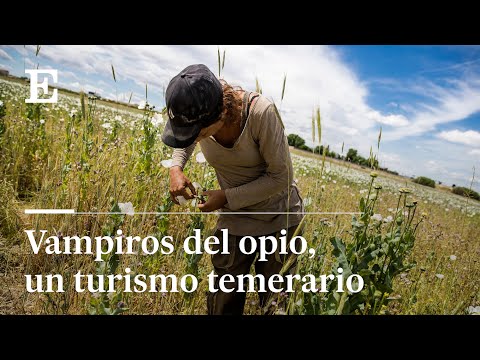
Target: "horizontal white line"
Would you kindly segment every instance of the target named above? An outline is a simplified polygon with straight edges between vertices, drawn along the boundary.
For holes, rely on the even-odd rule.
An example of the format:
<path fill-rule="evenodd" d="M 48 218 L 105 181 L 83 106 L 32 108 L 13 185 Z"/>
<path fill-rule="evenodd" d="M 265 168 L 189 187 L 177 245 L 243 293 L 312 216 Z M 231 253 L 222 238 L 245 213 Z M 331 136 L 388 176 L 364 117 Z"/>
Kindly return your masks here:
<path fill-rule="evenodd" d="M 135 212 L 131 215 L 254 215 L 252 214 L 261 215 L 293 215 L 298 214 L 331 215 L 352 215 L 363 214 L 360 212 L 299 212 L 301 213 L 293 212 Z M 33 210 L 25 210 L 25 214 L 63 214 L 86 215 L 129 215 L 121 212 L 75 212 L 74 210 L 66 209 L 35 209 Z"/>
<path fill-rule="evenodd" d="M 73 209 L 25 209 L 25 214 L 75 214 L 75 210 Z"/>

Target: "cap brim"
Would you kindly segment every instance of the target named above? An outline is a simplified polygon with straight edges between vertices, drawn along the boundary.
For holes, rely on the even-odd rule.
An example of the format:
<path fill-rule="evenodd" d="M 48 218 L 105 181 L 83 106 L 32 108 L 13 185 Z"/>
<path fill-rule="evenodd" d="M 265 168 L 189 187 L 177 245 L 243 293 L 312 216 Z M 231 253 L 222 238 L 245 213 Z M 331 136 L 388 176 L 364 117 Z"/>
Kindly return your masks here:
<path fill-rule="evenodd" d="M 198 136 L 202 128 L 199 124 L 195 124 L 190 126 L 174 126 L 172 123 L 176 121 L 173 118 L 173 122 L 169 119 L 166 123 L 162 136 L 162 141 L 168 146 L 175 148 L 185 148 L 193 144 L 195 140 Z"/>

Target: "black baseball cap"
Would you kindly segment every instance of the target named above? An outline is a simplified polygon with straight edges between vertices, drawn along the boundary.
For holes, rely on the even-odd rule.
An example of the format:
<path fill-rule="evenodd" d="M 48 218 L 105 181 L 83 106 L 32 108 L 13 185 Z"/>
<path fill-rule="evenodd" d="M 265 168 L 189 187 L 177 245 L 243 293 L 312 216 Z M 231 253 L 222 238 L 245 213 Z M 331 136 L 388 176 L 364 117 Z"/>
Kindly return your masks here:
<path fill-rule="evenodd" d="M 209 126 L 217 120 L 221 113 L 223 105 L 223 89 L 221 83 L 211 71 L 204 64 L 195 64 L 189 66 L 184 69 L 177 75 L 171 79 L 166 90 L 165 96 L 167 112 L 169 119 L 167 122 L 162 135 L 162 141 L 167 145 L 174 148 L 185 148 L 192 144 L 200 133 L 201 129 Z"/>

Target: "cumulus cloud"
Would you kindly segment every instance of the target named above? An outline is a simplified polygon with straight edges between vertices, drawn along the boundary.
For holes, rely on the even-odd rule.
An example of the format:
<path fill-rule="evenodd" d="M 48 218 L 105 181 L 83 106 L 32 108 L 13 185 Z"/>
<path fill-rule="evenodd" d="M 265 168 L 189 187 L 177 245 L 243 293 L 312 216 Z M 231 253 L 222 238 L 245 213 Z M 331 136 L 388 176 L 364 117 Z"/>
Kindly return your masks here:
<path fill-rule="evenodd" d="M 447 131 L 443 131 L 438 134 L 437 133 L 437 137 L 451 142 L 463 144 L 467 145 L 478 146 L 480 145 L 480 132 L 472 130 L 462 131 L 456 129 L 456 130 Z"/>
<path fill-rule="evenodd" d="M 249 90 L 255 89 L 255 79 L 259 79 L 265 95 L 275 101 L 281 112 L 287 133 L 298 133 L 311 147 L 311 116 L 314 106 L 320 106 L 322 118 L 322 143 L 331 145 L 332 150 L 339 153 L 343 142 L 346 150 L 351 147 L 358 149 L 361 154 L 368 156 L 371 146 L 376 147 L 379 128 L 383 129 L 382 146 L 390 155 L 398 153 L 398 157 L 385 155 L 382 160 L 385 166 L 410 172 L 417 167 L 419 172 L 425 169 L 425 162 L 431 159 L 444 161 L 449 155 L 445 152 L 460 154 L 457 160 L 449 162 L 468 171 L 470 164 L 460 162 L 461 156 L 469 150 L 459 149 L 468 143 L 462 142 L 450 143 L 451 138 L 435 137 L 436 145 L 425 146 L 425 139 L 420 137 L 435 130 L 437 125 L 460 120 L 480 111 L 480 77 L 476 74 L 454 80 L 448 79 L 436 83 L 424 78 L 390 79 L 374 79 L 376 83 L 399 92 L 415 95 L 410 103 L 396 98 L 385 98 L 388 113 L 374 107 L 368 101 L 372 81 L 361 79 L 333 46 L 284 46 L 236 45 L 219 47 L 221 51 L 226 50 L 226 64 L 221 76 L 231 83 Z M 17 51 L 21 59 L 28 51 L 27 62 L 33 63 L 29 58 L 43 65 L 50 63 L 61 67 L 65 73 L 64 83 L 69 83 L 77 89 L 86 87 L 114 99 L 118 89 L 119 99 L 124 99 L 133 91 L 132 103 L 142 99 L 146 83 L 149 90 L 148 100 L 155 99 L 157 108 L 164 105 L 156 100 L 163 101 L 163 91 L 170 79 L 186 66 L 195 63 L 203 63 L 217 73 L 217 46 L 160 46 L 44 45 L 37 59 L 34 55 L 36 46 L 27 47 L 27 51 L 21 46 L 1 46 L 12 54 Z M 285 98 L 281 101 L 283 74 L 287 74 Z M 115 67 L 117 83 L 112 82 L 111 64 Z M 470 139 L 468 145 L 472 145 L 475 138 Z M 444 169 L 447 163 L 441 162 Z M 405 145 L 411 139 L 410 146 Z"/>
<path fill-rule="evenodd" d="M 9 61 L 13 61 L 13 59 L 5 50 L 1 49 L 0 50 L 0 59 L 8 60 Z"/>
<path fill-rule="evenodd" d="M 473 155 L 480 155 L 480 149 L 474 149 L 468 152 L 470 153 L 468 154 Z"/>
<path fill-rule="evenodd" d="M 398 128 L 385 132 L 384 139 L 388 141 L 401 139 L 406 137 L 423 135 L 428 132 L 434 131 L 437 125 L 462 120 L 480 111 L 480 82 L 478 77 L 472 76 L 468 78 L 452 80 L 447 81 L 447 86 L 443 87 L 429 81 L 418 82 L 408 87 L 410 92 L 428 99 L 428 102 L 417 103 L 415 108 L 410 106 L 410 125 Z"/>

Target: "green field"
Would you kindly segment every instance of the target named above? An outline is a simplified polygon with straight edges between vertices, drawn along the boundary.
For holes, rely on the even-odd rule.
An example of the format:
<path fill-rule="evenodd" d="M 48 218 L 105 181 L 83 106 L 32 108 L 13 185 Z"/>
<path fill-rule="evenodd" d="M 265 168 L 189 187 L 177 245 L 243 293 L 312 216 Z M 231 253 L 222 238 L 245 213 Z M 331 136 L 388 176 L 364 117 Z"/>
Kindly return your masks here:
<path fill-rule="evenodd" d="M 79 212 L 119 212 L 120 204 L 131 202 L 136 212 L 196 211 L 191 204 L 182 208 L 172 204 L 168 194 L 169 179 L 165 161 L 171 158 L 172 149 L 165 147 L 159 138 L 165 122 L 162 114 L 129 106 L 92 100 L 74 93 L 60 92 L 58 104 L 28 105 L 24 102 L 29 89 L 25 83 L 2 78 L 0 82 L 0 96 L 7 114 L 0 120 L 0 223 L 0 314 L 96 314 L 125 312 L 129 314 L 206 314 L 206 277 L 212 270 L 209 256 L 191 256 L 184 253 L 179 245 L 171 255 L 147 255 L 137 248 L 137 254 L 106 258 L 101 264 L 88 255 L 47 255 L 44 251 L 34 256 L 24 229 L 42 229 L 59 236 L 114 234 L 120 227 L 124 234 L 163 236 L 169 234 L 179 243 L 196 228 L 202 228 L 206 237 L 213 232 L 217 215 L 26 215 L 23 209 L 74 209 Z M 298 270 L 299 274 L 330 274 L 339 264 L 352 271 L 360 270 L 367 284 L 362 294 L 302 293 L 299 283 L 291 297 L 272 299 L 277 314 L 465 314 L 475 312 L 480 303 L 480 202 L 453 194 L 445 187 L 434 189 L 414 183 L 409 179 L 379 171 L 371 176 L 372 170 L 297 150 L 291 150 L 296 179 L 308 212 L 364 212 L 353 219 L 351 215 L 306 215 L 304 236 L 317 253 L 313 260 L 303 255 L 299 258 Z M 127 267 L 137 274 L 195 274 L 201 282 L 195 293 L 115 293 L 108 295 L 77 293 L 69 280 L 78 270 L 92 274 L 122 273 Z M 25 274 L 63 274 L 65 281 L 65 293 L 28 293 L 25 289 Z M 184 171 L 189 179 L 211 189 L 218 188 L 213 168 L 192 157 Z M 245 314 L 261 314 L 257 295 L 248 293 Z"/>

